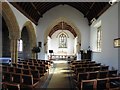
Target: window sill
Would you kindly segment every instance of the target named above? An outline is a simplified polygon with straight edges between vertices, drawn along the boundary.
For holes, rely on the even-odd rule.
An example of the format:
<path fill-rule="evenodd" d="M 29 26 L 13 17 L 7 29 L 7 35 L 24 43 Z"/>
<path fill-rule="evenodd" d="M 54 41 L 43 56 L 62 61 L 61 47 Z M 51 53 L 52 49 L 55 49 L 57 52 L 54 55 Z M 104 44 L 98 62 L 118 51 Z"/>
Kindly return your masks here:
<path fill-rule="evenodd" d="M 101 53 L 101 51 L 93 51 L 93 53 Z"/>
<path fill-rule="evenodd" d="M 19 54 L 24 52 L 22 51 L 18 51 Z"/>

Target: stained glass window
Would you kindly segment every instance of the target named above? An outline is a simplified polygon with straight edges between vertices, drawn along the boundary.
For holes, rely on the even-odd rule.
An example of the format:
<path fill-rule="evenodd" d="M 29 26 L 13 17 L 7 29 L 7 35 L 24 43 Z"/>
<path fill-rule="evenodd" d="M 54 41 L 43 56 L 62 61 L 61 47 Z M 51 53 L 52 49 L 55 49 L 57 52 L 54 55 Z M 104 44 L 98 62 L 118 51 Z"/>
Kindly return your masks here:
<path fill-rule="evenodd" d="M 59 36 L 59 48 L 67 48 L 67 36 L 63 33 L 62 32 Z"/>

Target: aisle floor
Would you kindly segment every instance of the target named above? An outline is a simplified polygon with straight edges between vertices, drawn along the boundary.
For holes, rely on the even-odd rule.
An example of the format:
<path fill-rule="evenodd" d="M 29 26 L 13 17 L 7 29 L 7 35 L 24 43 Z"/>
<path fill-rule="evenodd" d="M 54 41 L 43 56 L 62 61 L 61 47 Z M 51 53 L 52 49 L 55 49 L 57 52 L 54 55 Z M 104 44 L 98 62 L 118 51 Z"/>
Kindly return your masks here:
<path fill-rule="evenodd" d="M 49 72 L 50 76 L 49 74 L 48 78 L 45 83 L 43 87 L 44 88 L 49 88 L 47 89 L 52 88 L 67 88 L 65 89 L 69 88 L 73 88 L 72 87 L 71 83 L 72 85 L 71 80 L 71 75 L 72 75 L 70 70 L 68 66 L 68 62 L 65 60 L 59 60 L 57 61 L 53 61 L 53 65 L 51 69 L 50 70 L 50 74 Z"/>

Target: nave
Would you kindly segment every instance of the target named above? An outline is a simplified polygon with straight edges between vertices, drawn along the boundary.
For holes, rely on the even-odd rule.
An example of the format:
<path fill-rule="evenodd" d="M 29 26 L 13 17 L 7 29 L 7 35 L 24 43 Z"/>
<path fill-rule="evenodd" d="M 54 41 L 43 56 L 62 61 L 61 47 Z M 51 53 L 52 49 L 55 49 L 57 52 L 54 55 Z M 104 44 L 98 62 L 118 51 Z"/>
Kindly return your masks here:
<path fill-rule="evenodd" d="M 68 89 L 72 88 L 71 79 L 71 74 L 72 76 L 71 71 L 69 67 L 68 62 L 69 61 L 63 60 L 59 60 L 57 61 L 53 61 L 53 65 L 51 69 L 50 74 L 48 78 L 48 80 L 46 80 L 45 85 L 44 84 L 43 88 L 49 88 L 47 89 L 52 88 L 64 88 Z"/>
<path fill-rule="evenodd" d="M 110 70 L 108 65 L 103 65 L 94 61 L 82 60 L 72 60 L 68 62 L 67 60 L 55 60 L 51 62 L 47 60 L 42 60 L 30 59 L 28 60 L 22 60 L 18 62 L 18 64 L 5 65 L 1 65 L 2 83 L 1 81 L 2 89 L 3 90 L 7 90 L 5 89 L 11 90 L 15 89 L 16 90 L 22 90 L 27 89 L 31 90 L 46 89 L 46 90 L 53 89 L 59 89 L 78 90 L 120 90 L 120 77 L 117 72 L 117 70 Z"/>

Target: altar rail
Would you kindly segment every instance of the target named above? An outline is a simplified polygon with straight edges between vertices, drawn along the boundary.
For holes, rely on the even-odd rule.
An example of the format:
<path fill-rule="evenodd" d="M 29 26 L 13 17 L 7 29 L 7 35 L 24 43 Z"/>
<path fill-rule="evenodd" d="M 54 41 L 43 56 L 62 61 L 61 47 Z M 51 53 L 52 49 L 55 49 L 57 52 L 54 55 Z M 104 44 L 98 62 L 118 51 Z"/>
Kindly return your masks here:
<path fill-rule="evenodd" d="M 73 55 L 50 55 L 50 59 L 63 59 L 61 60 L 65 59 L 67 60 L 70 59 L 74 59 L 75 56 Z"/>

